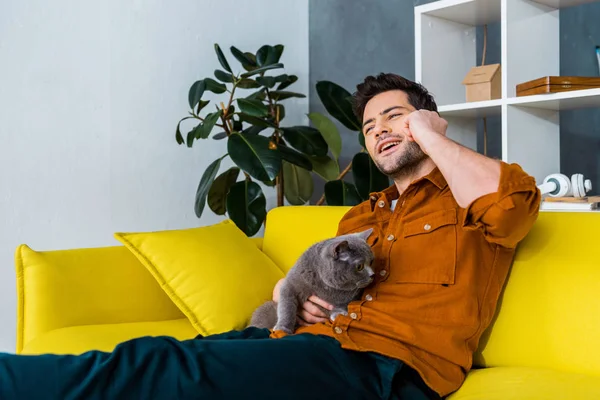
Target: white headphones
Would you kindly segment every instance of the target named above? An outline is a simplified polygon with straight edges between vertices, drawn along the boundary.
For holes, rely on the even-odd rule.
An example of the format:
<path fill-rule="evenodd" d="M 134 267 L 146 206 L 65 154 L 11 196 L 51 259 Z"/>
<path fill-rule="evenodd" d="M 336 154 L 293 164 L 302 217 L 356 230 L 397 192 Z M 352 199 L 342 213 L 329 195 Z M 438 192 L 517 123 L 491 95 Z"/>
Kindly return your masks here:
<path fill-rule="evenodd" d="M 587 192 L 591 191 L 592 187 L 591 179 L 584 179 L 583 174 L 573 174 L 570 179 L 564 174 L 557 173 L 549 175 L 545 178 L 542 184 L 538 186 L 542 195 L 547 195 L 551 197 L 566 197 L 566 196 L 579 198 L 585 197 Z"/>

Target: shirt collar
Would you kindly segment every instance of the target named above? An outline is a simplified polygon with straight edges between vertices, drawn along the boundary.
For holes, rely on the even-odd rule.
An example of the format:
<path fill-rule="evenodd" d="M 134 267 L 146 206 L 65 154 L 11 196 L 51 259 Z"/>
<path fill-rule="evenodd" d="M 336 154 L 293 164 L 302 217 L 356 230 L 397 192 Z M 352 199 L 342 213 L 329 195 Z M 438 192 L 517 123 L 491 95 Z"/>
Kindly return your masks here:
<path fill-rule="evenodd" d="M 427 180 L 434 184 L 439 190 L 443 190 L 447 186 L 447 182 L 443 175 L 437 166 L 430 173 L 418 179 L 411 183 L 409 187 L 415 185 L 419 185 L 423 180 Z M 394 183 L 391 186 L 379 192 L 374 192 L 370 193 L 370 200 L 371 210 L 373 210 L 377 202 L 384 196 L 388 203 L 399 198 L 399 193 Z"/>

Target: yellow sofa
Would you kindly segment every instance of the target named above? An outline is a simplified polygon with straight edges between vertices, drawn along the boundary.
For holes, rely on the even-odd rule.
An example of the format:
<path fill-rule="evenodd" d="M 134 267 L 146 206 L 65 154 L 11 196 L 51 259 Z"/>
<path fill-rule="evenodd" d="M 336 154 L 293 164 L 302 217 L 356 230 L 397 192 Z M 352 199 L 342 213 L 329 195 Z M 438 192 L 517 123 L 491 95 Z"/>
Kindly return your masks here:
<path fill-rule="evenodd" d="M 542 212 L 532 231 L 519 247 L 495 320 L 482 339 L 474 360 L 474 367 L 461 389 L 449 397 L 453 400 L 534 399 L 600 399 L 600 247 L 595 233 L 600 230 L 600 213 Z M 111 351 L 119 342 L 146 335 L 168 335 L 181 339 L 193 338 L 198 333 L 138 260 L 124 246 L 40 252 L 31 251 L 27 246 L 21 246 L 16 253 L 18 295 L 17 354 L 58 353 L 78 354 L 93 349 Z M 335 235 L 338 220 L 349 208 L 306 206 L 277 208 L 268 213 L 264 238 L 253 239 L 262 251 L 285 272 L 303 250 L 313 242 Z"/>

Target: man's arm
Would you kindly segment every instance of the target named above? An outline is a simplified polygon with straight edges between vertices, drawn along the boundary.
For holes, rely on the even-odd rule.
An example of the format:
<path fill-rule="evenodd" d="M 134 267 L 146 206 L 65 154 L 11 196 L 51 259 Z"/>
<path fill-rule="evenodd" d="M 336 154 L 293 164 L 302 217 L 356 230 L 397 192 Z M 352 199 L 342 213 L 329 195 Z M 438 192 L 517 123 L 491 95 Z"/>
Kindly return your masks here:
<path fill-rule="evenodd" d="M 410 140 L 416 141 L 424 152 L 428 154 L 444 176 L 459 206 L 466 209 L 462 223 L 464 229 L 479 230 L 489 242 L 513 248 L 526 236 L 538 216 L 541 194 L 535 183 L 535 179 L 527 174 L 516 164 L 511 165 L 489 158 L 456 143 L 445 136 L 447 124 L 437 113 L 421 110 L 411 114 L 406 118 L 404 132 Z"/>
<path fill-rule="evenodd" d="M 411 114 L 405 119 L 406 127 L 408 131 L 407 136 L 415 140 L 436 165 L 444 176 L 459 206 L 465 208 L 477 198 L 497 191 L 500 181 L 500 162 L 480 154 L 453 141 L 445 136 L 447 123 L 434 112 L 421 110 Z"/>

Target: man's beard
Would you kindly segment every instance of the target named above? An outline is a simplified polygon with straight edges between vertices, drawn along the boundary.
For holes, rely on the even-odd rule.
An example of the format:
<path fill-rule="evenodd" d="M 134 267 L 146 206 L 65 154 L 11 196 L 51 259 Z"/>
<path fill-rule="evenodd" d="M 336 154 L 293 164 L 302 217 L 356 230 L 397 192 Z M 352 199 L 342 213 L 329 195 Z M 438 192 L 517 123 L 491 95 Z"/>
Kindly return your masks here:
<path fill-rule="evenodd" d="M 427 156 L 416 142 L 412 141 L 407 141 L 405 150 L 400 150 L 401 154 L 394 154 L 387 158 L 397 158 L 394 160 L 386 160 L 385 165 L 379 163 L 377 159 L 374 159 L 374 163 L 381 172 L 393 179 L 410 174 L 416 170 L 427 157 Z"/>

